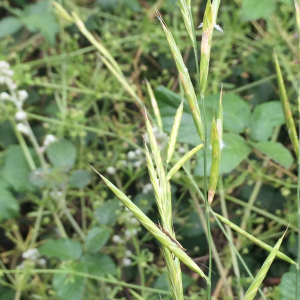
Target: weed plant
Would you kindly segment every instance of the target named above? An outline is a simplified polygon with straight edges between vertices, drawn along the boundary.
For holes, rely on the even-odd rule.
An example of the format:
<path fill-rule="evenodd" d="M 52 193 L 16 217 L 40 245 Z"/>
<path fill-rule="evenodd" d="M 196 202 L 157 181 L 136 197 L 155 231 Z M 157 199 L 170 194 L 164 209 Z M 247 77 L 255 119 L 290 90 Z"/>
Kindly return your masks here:
<path fill-rule="evenodd" d="M 300 145 L 292 112 L 300 109 L 299 73 L 290 55 L 299 56 L 299 48 L 280 27 L 280 21 L 290 24 L 286 17 L 287 4 L 279 4 L 280 18 L 262 6 L 262 15 L 253 16 L 248 10 L 253 9 L 251 1 L 242 0 L 241 13 L 244 20 L 253 20 L 251 24 L 258 33 L 256 40 L 252 32 L 239 63 L 229 58 L 232 45 L 241 45 L 248 37 L 234 30 L 234 24 L 225 15 L 227 2 L 206 1 L 201 29 L 201 48 L 197 39 L 200 31 L 195 30 L 193 2 L 178 0 L 181 14 L 174 12 L 172 31 L 168 26 L 171 20 L 162 0 L 147 12 L 147 21 L 163 49 L 162 62 L 172 64 L 172 58 L 177 71 L 173 77 L 167 74 L 142 86 L 138 83 L 139 63 L 142 55 L 158 68 L 157 63 L 145 47 L 155 47 L 149 39 L 140 45 L 133 61 L 128 54 L 119 55 L 114 40 L 107 43 L 105 34 L 100 38 L 89 30 L 96 14 L 111 21 L 108 28 L 113 32 L 115 21 L 123 26 L 117 26 L 121 37 L 124 24 L 135 26 L 140 22 L 127 9 L 128 18 L 119 18 L 95 9 L 83 9 L 69 0 L 63 6 L 57 2 L 52 3 L 61 24 L 57 24 L 46 0 L 17 11 L 4 2 L 3 7 L 16 16 L 0 21 L 0 27 L 11 25 L 8 34 L 17 34 L 23 25 L 33 35 L 22 44 L 11 46 L 20 51 L 19 57 L 7 56 L 16 63 L 15 72 L 6 61 L 0 61 L 0 82 L 4 90 L 0 95 L 3 120 L 1 131 L 14 133 L 10 139 L 0 136 L 3 149 L 0 184 L 2 226 L 6 237 L 14 246 L 1 253 L 0 299 L 141 299 L 184 299 L 186 294 L 192 299 L 253 299 L 259 295 L 263 299 L 298 299 L 300 295 L 299 279 L 300 241 L 298 237 L 298 250 L 291 250 L 300 230 L 300 185 L 295 171 L 300 168 L 287 148 L 276 140 L 282 135 L 280 125 L 285 124 L 290 143 L 285 141 L 298 159 Z M 242 81 L 248 78 L 248 70 L 256 76 L 263 76 L 266 72 L 260 63 L 264 50 L 270 57 L 273 50 L 274 74 L 237 88 L 222 81 L 234 75 L 228 71 L 237 64 L 243 67 Z M 22 49 L 43 36 L 53 46 L 58 31 L 61 39 L 57 54 L 27 62 Z M 281 102 L 271 101 L 260 104 L 257 96 L 250 100 L 247 94 L 242 95 L 255 107 L 252 113 L 247 103 L 235 94 L 266 83 L 278 90 Z M 46 113 L 33 113 L 34 93 L 23 90 L 25 83 L 49 89 L 45 95 Z M 286 268 L 280 287 L 265 289 L 259 288 L 274 264 Z M 276 194 L 265 188 L 266 183 L 282 190 L 285 212 L 263 206 L 268 202 L 275 206 Z M 31 69 L 43 64 L 50 81 L 31 78 Z M 139 195 L 132 198 L 129 191 L 140 177 L 146 180 Z M 193 253 L 199 253 L 199 247 L 206 250 L 205 269 L 193 259 Z M 26 216 L 27 230 L 18 218 L 20 204 L 30 209 Z M 125 50 L 136 37 L 127 35 L 119 39 Z M 180 96 L 161 85 L 153 91 L 153 87 L 166 80 L 173 90 L 180 89 Z M 300 25 L 299 3 L 294 1 L 298 32 Z M 223 250 L 215 237 L 221 233 L 227 240 Z M 144 107 L 146 92 L 150 99 L 153 115 Z M 86 163 L 102 178 L 108 189 L 98 182 Z M 268 29 L 255 19 L 264 18 L 268 12 Z M 81 33 L 85 40 L 85 48 L 76 49 Z M 129 0 L 131 11 L 139 11 L 141 5 Z M 82 54 L 91 52 L 84 59 L 92 64 L 82 69 Z M 262 256 L 259 260 L 246 254 L 249 249 Z M 42 19 L 50 22 L 51 31 L 43 27 Z M 127 75 L 131 64 L 135 67 L 130 81 Z M 170 290 L 165 279 L 162 264 L 165 264 Z M 43 122 L 44 128 L 35 127 L 33 120 Z M 231 216 L 239 205 L 245 210 L 236 212 L 234 221 Z M 85 95 L 79 101 L 73 102 L 73 95 Z M 156 17 L 163 29 L 158 32 L 158 22 L 150 22 Z M 95 96 L 103 99 L 100 107 L 96 102 Z M 288 101 L 298 97 L 298 106 Z M 240 194 L 245 202 L 235 198 L 240 188 Z M 284 80 L 286 74 L 289 78 L 288 91 Z M 211 52 L 215 42 L 220 51 Z M 280 35 L 281 39 L 275 42 L 271 37 Z M 73 41 L 67 28 L 77 37 Z M 176 187 L 181 186 L 180 194 L 173 191 Z M 146 133 L 138 128 L 145 123 Z M 162 250 L 154 255 L 157 244 Z M 155 201 L 158 213 L 151 209 Z M 269 82 L 277 77 L 278 85 Z M 282 243 L 287 251 L 279 251 Z M 128 149 L 127 158 L 122 148 Z M 144 139 L 144 148 L 138 141 Z M 283 239 L 289 236 L 289 245 Z M 132 122 L 131 116 L 140 121 Z M 70 65 L 70 57 L 76 58 Z"/>

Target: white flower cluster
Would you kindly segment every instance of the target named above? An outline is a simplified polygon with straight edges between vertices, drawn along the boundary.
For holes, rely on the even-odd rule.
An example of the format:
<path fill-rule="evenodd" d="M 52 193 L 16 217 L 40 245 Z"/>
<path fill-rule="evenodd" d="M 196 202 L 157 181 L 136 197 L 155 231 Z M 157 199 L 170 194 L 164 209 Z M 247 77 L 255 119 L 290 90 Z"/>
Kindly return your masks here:
<path fill-rule="evenodd" d="M 9 93 L 5 92 L 0 93 L 0 101 L 9 101 L 13 102 L 17 109 L 17 111 L 15 115 L 15 119 L 19 122 L 17 125 L 17 130 L 22 133 L 26 135 L 30 135 L 30 129 L 24 121 L 27 119 L 27 113 L 22 109 L 24 102 L 28 97 L 28 93 L 24 90 L 17 90 L 17 84 L 13 81 L 12 77 L 14 73 L 11 69 L 9 64 L 4 61 L 0 61 L 0 85 L 6 85 Z"/>
<path fill-rule="evenodd" d="M 37 265 L 39 265 L 43 267 L 46 266 L 46 260 L 42 258 L 41 259 L 41 255 L 38 250 L 39 249 L 34 248 L 32 249 L 28 249 L 27 251 L 23 252 L 22 257 L 25 260 L 30 261 Z M 25 266 L 24 261 L 16 268 L 20 269 L 24 269 Z"/>
<path fill-rule="evenodd" d="M 135 168 L 140 168 L 143 164 L 145 162 L 145 158 L 143 157 L 141 149 L 137 149 L 134 151 L 129 151 L 127 154 L 128 159 L 130 160 Z"/>

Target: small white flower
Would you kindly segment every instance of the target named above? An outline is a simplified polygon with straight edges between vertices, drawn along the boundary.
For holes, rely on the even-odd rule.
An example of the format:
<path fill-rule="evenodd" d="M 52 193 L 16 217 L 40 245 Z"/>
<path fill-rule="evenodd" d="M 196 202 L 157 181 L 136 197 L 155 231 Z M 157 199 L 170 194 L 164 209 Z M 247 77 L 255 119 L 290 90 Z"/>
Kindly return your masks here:
<path fill-rule="evenodd" d="M 111 166 L 106 169 L 106 170 L 108 174 L 113 175 L 115 174 L 116 170 L 114 167 Z"/>
<path fill-rule="evenodd" d="M 119 243 L 120 244 L 124 242 L 120 236 L 118 235 L 114 235 L 112 239 L 114 241 L 112 242 Z"/>
<path fill-rule="evenodd" d="M 135 152 L 138 156 L 139 155 L 142 153 L 141 149 L 136 149 Z"/>
<path fill-rule="evenodd" d="M 143 188 L 142 192 L 143 194 L 147 194 L 149 192 L 153 190 L 152 184 L 151 183 L 147 183 Z"/>
<path fill-rule="evenodd" d="M 132 236 L 137 234 L 137 229 L 133 228 L 135 229 L 129 229 L 125 230 L 125 234 L 126 238 L 130 238 Z"/>
<path fill-rule="evenodd" d="M 125 256 L 128 257 L 129 257 L 133 254 L 132 253 L 130 250 L 126 250 L 125 252 Z"/>
<path fill-rule="evenodd" d="M 37 264 L 43 267 L 46 266 L 46 260 L 43 258 L 39 259 L 38 259 L 37 263 L 39 263 Z"/>
<path fill-rule="evenodd" d="M 130 266 L 132 261 L 128 258 L 123 258 L 123 265 L 126 266 Z"/>
<path fill-rule="evenodd" d="M 12 90 L 18 89 L 17 88 L 17 84 L 13 82 L 11 82 L 10 87 Z"/>
<path fill-rule="evenodd" d="M 56 141 L 56 137 L 54 135 L 50 134 L 46 136 L 44 140 L 44 143 L 42 143 L 46 146 L 47 146 L 52 143 Z"/>
<path fill-rule="evenodd" d="M 185 153 L 185 148 L 184 147 L 180 147 L 178 150 L 180 154 L 181 152 L 181 154 Z"/>
<path fill-rule="evenodd" d="M 121 163 L 124 165 L 122 166 L 127 166 L 127 161 L 125 160 L 121 160 Z"/>
<path fill-rule="evenodd" d="M 13 70 L 9 69 L 4 69 L 3 71 L 2 69 L 2 74 L 6 75 L 10 77 L 13 76 L 14 73 Z"/>
<path fill-rule="evenodd" d="M 29 259 L 33 261 L 36 261 L 41 256 L 37 248 L 32 248 L 34 249 L 29 249 L 25 252 L 22 254 L 22 258 L 25 259 Z"/>
<path fill-rule="evenodd" d="M 19 266 L 18 264 L 16 268 L 19 269 L 24 269 L 25 265 L 23 261 Z"/>
<path fill-rule="evenodd" d="M 134 151 L 130 151 L 127 153 L 128 159 L 132 159 L 131 160 L 135 158 L 136 157 L 136 153 Z"/>
<path fill-rule="evenodd" d="M 26 112 L 22 111 L 18 111 L 15 115 L 15 119 L 18 121 L 24 120 L 28 117 L 27 116 Z"/>
<path fill-rule="evenodd" d="M 0 61 L 0 70 L 5 69 L 9 69 L 10 67 L 10 66 L 7 62 L 3 61 Z"/>
<path fill-rule="evenodd" d="M 0 76 L 0 84 L 4 84 L 6 80 L 4 79 L 7 79 L 3 76 Z"/>
<path fill-rule="evenodd" d="M 21 102 L 22 102 L 27 99 L 28 95 L 29 94 L 25 91 L 27 90 L 22 90 L 18 92 L 18 97 Z"/>
<path fill-rule="evenodd" d="M 6 92 L 2 92 L 0 95 L 0 99 L 3 100 L 11 100 L 11 96 L 7 93 Z"/>
<path fill-rule="evenodd" d="M 135 161 L 133 164 L 133 165 L 135 168 L 139 168 L 142 164 L 144 162 L 140 161 Z"/>
<path fill-rule="evenodd" d="M 30 132 L 28 128 L 25 124 L 21 123 L 18 123 L 17 126 L 16 125 L 18 131 L 26 135 L 28 135 Z"/>

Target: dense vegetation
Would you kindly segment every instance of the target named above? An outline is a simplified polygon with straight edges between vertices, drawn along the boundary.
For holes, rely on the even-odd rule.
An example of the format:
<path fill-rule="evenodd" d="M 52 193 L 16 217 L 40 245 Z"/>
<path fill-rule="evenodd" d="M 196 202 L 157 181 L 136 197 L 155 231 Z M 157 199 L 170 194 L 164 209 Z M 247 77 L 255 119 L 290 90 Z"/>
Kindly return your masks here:
<path fill-rule="evenodd" d="M 83 300 L 97 299 L 249 299 L 300 300 L 299 240 L 300 210 L 298 171 L 299 142 L 297 134 L 299 122 L 300 84 L 300 5 L 299 0 L 213 0 L 155 0 L 39 1 L 12 0 L 0 2 L 0 300 L 41 299 Z"/>

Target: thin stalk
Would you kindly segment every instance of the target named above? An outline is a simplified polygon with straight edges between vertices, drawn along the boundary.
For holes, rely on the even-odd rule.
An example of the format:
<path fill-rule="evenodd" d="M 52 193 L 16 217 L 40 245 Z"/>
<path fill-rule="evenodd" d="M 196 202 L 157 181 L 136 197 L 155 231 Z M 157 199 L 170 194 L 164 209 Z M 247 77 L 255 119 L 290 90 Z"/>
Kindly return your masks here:
<path fill-rule="evenodd" d="M 171 292 L 159 289 L 151 288 L 147 287 L 143 287 L 139 285 L 131 284 L 122 281 L 118 281 L 117 279 L 106 278 L 86 273 L 74 271 L 73 270 L 53 269 L 27 269 L 25 270 L 15 269 L 13 270 L 2 270 L 0 271 L 4 274 L 34 274 L 32 275 L 39 274 L 67 274 L 75 276 L 87 278 L 116 285 L 139 290 L 143 290 L 152 293 L 157 293 L 165 295 L 171 295 Z"/>
<path fill-rule="evenodd" d="M 53 215 L 55 222 L 58 228 L 62 238 L 68 238 L 67 234 L 61 221 L 59 217 L 55 211 L 53 214 Z"/>
<path fill-rule="evenodd" d="M 85 235 L 82 230 L 78 224 L 75 220 L 74 218 L 67 207 L 68 206 L 65 206 L 63 212 L 64 210 L 64 213 L 71 224 L 82 240 L 83 241 L 85 241 Z"/>
<path fill-rule="evenodd" d="M 240 299 L 242 299 L 244 293 L 242 285 L 240 283 L 241 275 L 240 277 L 240 272 L 237 260 L 236 254 L 231 243 L 229 243 L 230 253 L 231 251 L 232 262 L 234 273 L 238 280 L 238 288 L 240 296 Z M 222 214 L 225 218 L 229 219 L 227 208 L 225 200 L 225 193 L 223 185 L 223 181 L 222 174 L 219 179 L 219 193 L 221 206 Z M 226 228 L 227 233 L 231 240 L 233 240 L 233 236 L 231 228 L 227 225 Z"/>
<path fill-rule="evenodd" d="M 141 259 L 141 255 L 139 243 L 137 240 L 136 236 L 133 235 L 132 238 L 133 244 L 135 248 L 137 256 L 139 261 L 138 262 L 138 266 L 140 277 L 140 285 L 144 287 L 145 285 L 145 276 L 144 272 L 143 265 L 142 261 L 140 261 Z M 145 296 L 145 294 L 144 290 L 141 290 L 141 295 L 144 299 Z"/>

